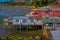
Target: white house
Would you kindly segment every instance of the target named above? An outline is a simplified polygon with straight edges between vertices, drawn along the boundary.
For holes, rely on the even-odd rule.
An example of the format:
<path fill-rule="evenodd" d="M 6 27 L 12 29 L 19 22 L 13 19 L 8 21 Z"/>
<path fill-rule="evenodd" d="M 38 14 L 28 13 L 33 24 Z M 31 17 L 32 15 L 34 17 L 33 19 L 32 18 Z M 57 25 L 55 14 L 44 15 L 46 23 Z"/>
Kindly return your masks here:
<path fill-rule="evenodd" d="M 33 19 L 29 17 L 25 16 L 21 17 L 22 16 L 18 17 L 13 17 L 10 19 L 6 18 L 8 19 L 4 19 L 5 22 L 8 22 L 9 25 L 9 19 L 10 21 L 12 24 L 13 25 L 42 25 L 42 21 L 41 20 Z"/>

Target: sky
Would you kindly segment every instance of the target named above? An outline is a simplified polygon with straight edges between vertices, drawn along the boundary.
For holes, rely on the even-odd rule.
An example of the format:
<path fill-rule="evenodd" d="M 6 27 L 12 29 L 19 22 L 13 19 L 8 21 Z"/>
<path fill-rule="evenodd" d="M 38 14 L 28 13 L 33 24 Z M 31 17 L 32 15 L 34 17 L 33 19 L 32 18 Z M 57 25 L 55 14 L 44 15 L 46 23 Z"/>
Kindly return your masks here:
<path fill-rule="evenodd" d="M 9 2 L 11 0 L 0 0 L 0 2 Z"/>

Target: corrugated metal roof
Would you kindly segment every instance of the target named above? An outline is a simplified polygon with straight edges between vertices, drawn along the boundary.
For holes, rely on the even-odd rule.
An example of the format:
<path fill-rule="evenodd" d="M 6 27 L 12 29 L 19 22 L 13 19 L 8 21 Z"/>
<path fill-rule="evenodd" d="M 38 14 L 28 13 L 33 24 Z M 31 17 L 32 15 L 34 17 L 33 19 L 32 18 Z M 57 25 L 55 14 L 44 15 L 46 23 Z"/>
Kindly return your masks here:
<path fill-rule="evenodd" d="M 60 17 L 55 17 L 57 18 L 53 17 L 55 18 L 52 17 L 47 19 L 46 18 L 42 18 L 42 22 L 45 23 L 60 23 L 60 18 L 59 20 Z"/>
<path fill-rule="evenodd" d="M 30 12 L 31 11 L 33 11 L 29 8 L 25 7 L 13 7 L 11 8 L 0 8 L 0 16 L 23 16 Z"/>
<path fill-rule="evenodd" d="M 57 9 L 52 9 L 52 11 L 60 11 L 60 8 L 55 8 Z"/>
<path fill-rule="evenodd" d="M 60 2 L 60 0 L 55 0 L 58 2 Z"/>
<path fill-rule="evenodd" d="M 56 31 L 51 31 L 52 37 L 53 35 L 54 40 L 60 40 L 60 30 L 54 30 Z"/>
<path fill-rule="evenodd" d="M 51 9 L 50 7 L 49 9 L 47 8 L 48 9 L 40 8 L 39 11 L 49 11 L 47 10 L 54 11 L 60 11 L 60 8 Z"/>

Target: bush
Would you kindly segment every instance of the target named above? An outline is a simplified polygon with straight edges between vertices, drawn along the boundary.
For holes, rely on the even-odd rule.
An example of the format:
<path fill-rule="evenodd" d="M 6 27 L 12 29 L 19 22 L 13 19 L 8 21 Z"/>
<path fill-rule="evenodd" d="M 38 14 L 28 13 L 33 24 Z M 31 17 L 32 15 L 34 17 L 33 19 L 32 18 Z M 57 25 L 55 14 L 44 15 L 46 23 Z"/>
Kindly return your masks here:
<path fill-rule="evenodd" d="M 32 36 L 27 39 L 29 40 L 33 40 Z"/>
<path fill-rule="evenodd" d="M 0 17 L 0 24 L 4 23 L 3 22 L 3 21 Z"/>
<path fill-rule="evenodd" d="M 41 37 L 37 36 L 36 35 L 35 40 L 40 40 L 40 38 Z"/>

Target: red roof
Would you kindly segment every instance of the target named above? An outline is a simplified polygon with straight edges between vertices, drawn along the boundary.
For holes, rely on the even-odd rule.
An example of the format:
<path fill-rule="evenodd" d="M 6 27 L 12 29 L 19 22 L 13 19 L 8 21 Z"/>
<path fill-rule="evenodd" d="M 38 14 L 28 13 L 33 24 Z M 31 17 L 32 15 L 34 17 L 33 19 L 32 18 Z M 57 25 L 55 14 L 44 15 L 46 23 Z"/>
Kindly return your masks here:
<path fill-rule="evenodd" d="M 49 11 L 51 12 L 46 13 L 43 11 L 38 14 L 41 14 L 35 17 L 36 16 L 32 16 L 32 18 L 36 19 L 40 19 L 45 16 L 45 17 L 49 16 L 50 17 L 59 17 L 60 15 L 60 11 L 56 12 Z"/>
<path fill-rule="evenodd" d="M 53 16 L 60 16 L 60 12 L 51 12 L 47 13 L 43 12 L 40 12 L 41 16 L 48 16 L 46 15 Z"/>

